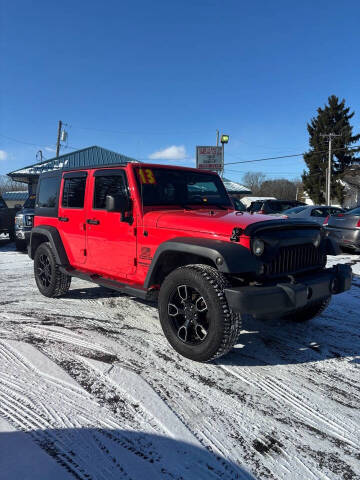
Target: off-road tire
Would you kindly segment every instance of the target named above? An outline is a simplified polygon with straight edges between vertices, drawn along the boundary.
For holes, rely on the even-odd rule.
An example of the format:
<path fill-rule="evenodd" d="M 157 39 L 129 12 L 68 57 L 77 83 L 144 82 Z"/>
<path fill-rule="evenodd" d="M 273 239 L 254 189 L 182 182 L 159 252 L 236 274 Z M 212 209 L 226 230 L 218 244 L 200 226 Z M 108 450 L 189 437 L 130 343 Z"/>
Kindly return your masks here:
<path fill-rule="evenodd" d="M 181 355 L 195 361 L 202 362 L 208 362 L 228 353 L 236 343 L 241 331 L 241 316 L 231 311 L 229 307 L 223 290 L 230 285 L 225 276 L 209 265 L 195 264 L 178 268 L 169 274 L 162 283 L 159 294 L 158 302 L 160 322 L 164 333 L 171 346 Z M 207 307 L 206 317 L 209 323 L 207 337 L 198 345 L 190 345 L 182 341 L 175 331 L 168 313 L 170 299 L 176 289 L 182 285 L 186 285 L 197 290 L 205 300 Z"/>
<path fill-rule="evenodd" d="M 26 240 L 23 240 L 15 239 L 15 247 L 17 251 L 26 251 L 27 247 L 27 243 Z"/>
<path fill-rule="evenodd" d="M 49 242 L 45 242 L 40 244 L 35 253 L 34 260 L 34 273 L 37 286 L 39 290 L 44 296 L 53 298 L 54 297 L 59 297 L 65 295 L 69 290 L 71 282 L 71 276 L 68 275 L 60 271 L 59 267 L 56 263 L 55 257 Z M 40 265 L 42 265 L 42 261 L 45 257 L 48 259 L 50 275 L 49 276 L 49 284 L 45 285 L 41 278 L 40 271 Z"/>
<path fill-rule="evenodd" d="M 315 302 L 308 306 L 290 313 L 283 317 L 288 320 L 299 323 L 306 322 L 314 318 L 322 313 L 326 309 L 329 304 L 331 300 L 331 296 L 329 296 Z"/>

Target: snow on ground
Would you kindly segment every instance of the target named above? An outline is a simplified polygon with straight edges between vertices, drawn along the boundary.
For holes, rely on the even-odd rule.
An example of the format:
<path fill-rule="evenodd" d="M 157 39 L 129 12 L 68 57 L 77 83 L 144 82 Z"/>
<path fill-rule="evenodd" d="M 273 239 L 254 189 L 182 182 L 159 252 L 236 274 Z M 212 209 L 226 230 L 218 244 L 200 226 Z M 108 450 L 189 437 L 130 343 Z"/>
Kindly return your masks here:
<path fill-rule="evenodd" d="M 5 480 L 46 479 L 192 479 L 360 479 L 359 389 L 360 355 L 359 313 L 360 307 L 360 278 L 355 275 L 351 291 L 334 297 L 327 311 L 307 324 L 294 324 L 277 319 L 264 323 L 247 319 L 237 346 L 229 355 L 212 364 L 197 364 L 177 355 L 163 337 L 154 306 L 76 279 L 67 297 L 62 299 L 48 299 L 38 294 L 32 274 L 32 261 L 24 254 L 15 252 L 12 245 L 0 240 L 0 478 Z M 354 272 L 360 275 L 360 256 L 348 254 L 329 259 L 329 263 L 352 263 Z"/>

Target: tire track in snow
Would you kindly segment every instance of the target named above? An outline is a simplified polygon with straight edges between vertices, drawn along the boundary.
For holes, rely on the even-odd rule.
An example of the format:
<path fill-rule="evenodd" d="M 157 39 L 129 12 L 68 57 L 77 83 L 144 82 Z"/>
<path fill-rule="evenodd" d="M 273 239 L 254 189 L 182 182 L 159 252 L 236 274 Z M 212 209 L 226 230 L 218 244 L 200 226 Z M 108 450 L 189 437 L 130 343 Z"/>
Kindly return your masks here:
<path fill-rule="evenodd" d="M 318 427 L 321 423 L 324 427 L 324 433 L 328 433 L 333 436 L 346 443 L 358 451 L 360 447 L 359 439 L 357 433 L 351 436 L 350 431 L 357 432 L 356 425 L 348 425 L 338 418 L 333 415 L 325 415 L 319 410 L 319 406 L 311 405 L 301 397 L 288 386 L 284 385 L 279 379 L 272 379 L 266 376 L 260 377 L 256 372 L 243 368 L 241 373 L 223 365 L 219 366 L 231 375 L 245 382 L 251 386 L 263 390 L 280 403 L 284 403 L 290 406 L 296 410 L 303 420 L 311 425 Z"/>
<path fill-rule="evenodd" d="M 154 439 L 150 445 L 144 433 L 145 424 L 134 417 L 126 421 L 121 414 L 118 418 L 104 406 L 100 407 L 96 400 L 89 394 L 79 387 L 75 388 L 68 382 L 68 391 L 64 387 L 64 373 L 57 383 L 47 372 L 42 372 L 29 361 L 32 355 L 42 355 L 29 345 L 22 349 L 23 345 L 16 342 L 7 343 L 3 341 L 0 344 L 2 357 L 5 361 L 0 362 L 0 411 L 16 428 L 30 432 L 36 442 L 78 478 L 84 479 L 88 476 L 106 480 L 132 477 L 143 480 L 144 467 L 150 478 L 162 478 L 170 480 L 182 477 L 184 464 L 189 468 L 189 453 L 184 452 L 185 456 L 176 451 L 163 453 L 161 449 L 163 439 Z M 208 466 L 210 454 L 200 451 L 197 458 L 192 459 L 194 478 L 205 479 L 226 479 L 247 478 L 247 475 L 236 474 L 230 467 L 210 457 L 211 471 Z M 71 431 L 77 427 L 88 428 L 92 428 L 84 445 L 78 440 L 72 440 Z M 129 434 L 123 433 L 124 429 L 130 432 L 137 430 L 136 435 L 138 439 L 136 444 L 127 438 Z M 49 360 L 44 357 L 44 362 L 50 370 L 58 371 L 59 367 L 49 364 Z M 97 445 L 96 450 L 88 448 L 89 443 Z M 176 457 L 177 461 L 169 465 L 169 459 Z M 62 416 L 53 414 L 55 410 L 61 410 Z M 73 398 L 74 392 L 78 393 L 75 403 Z M 71 395 L 71 402 L 67 401 L 67 395 Z M 22 354 L 16 351 L 17 345 Z M 15 382 L 10 378 L 15 376 Z M 66 422 L 62 421 L 65 415 Z M 147 430 L 152 434 L 152 429 Z M 28 359 L 26 353 L 30 355 Z"/>

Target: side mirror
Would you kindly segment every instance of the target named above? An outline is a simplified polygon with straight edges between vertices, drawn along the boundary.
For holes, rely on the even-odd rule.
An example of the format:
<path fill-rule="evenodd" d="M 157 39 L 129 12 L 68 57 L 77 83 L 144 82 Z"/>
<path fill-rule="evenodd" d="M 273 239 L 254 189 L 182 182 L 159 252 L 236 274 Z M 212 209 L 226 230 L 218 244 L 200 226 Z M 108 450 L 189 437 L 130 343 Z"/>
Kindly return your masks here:
<path fill-rule="evenodd" d="M 107 195 L 106 198 L 106 210 L 109 212 L 116 212 L 121 213 L 121 221 L 125 221 L 125 213 L 129 212 L 131 208 L 131 204 L 129 199 L 127 196 L 121 195 Z"/>

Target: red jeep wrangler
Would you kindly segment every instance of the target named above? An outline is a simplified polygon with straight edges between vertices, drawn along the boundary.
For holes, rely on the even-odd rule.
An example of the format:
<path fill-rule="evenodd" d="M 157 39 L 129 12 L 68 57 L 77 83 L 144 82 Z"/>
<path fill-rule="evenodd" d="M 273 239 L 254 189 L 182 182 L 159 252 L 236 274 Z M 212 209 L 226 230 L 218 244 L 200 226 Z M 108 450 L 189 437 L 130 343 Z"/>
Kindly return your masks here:
<path fill-rule="evenodd" d="M 197 361 L 207 361 L 228 353 L 240 335 L 242 314 L 250 314 L 260 318 L 286 316 L 294 320 L 305 321 L 319 314 L 328 304 L 332 294 L 341 293 L 351 287 L 351 268 L 344 264 L 325 270 L 327 254 L 338 254 L 337 245 L 324 235 L 320 225 L 311 222 L 281 219 L 235 211 L 218 174 L 193 169 L 134 163 L 122 165 L 41 174 L 37 192 L 34 227 L 31 234 L 29 253 L 34 262 L 34 272 L 37 285 L 43 295 L 54 298 L 63 295 L 69 290 L 72 275 L 144 299 L 158 299 L 160 321 L 166 337 L 175 350 L 184 356 Z"/>

